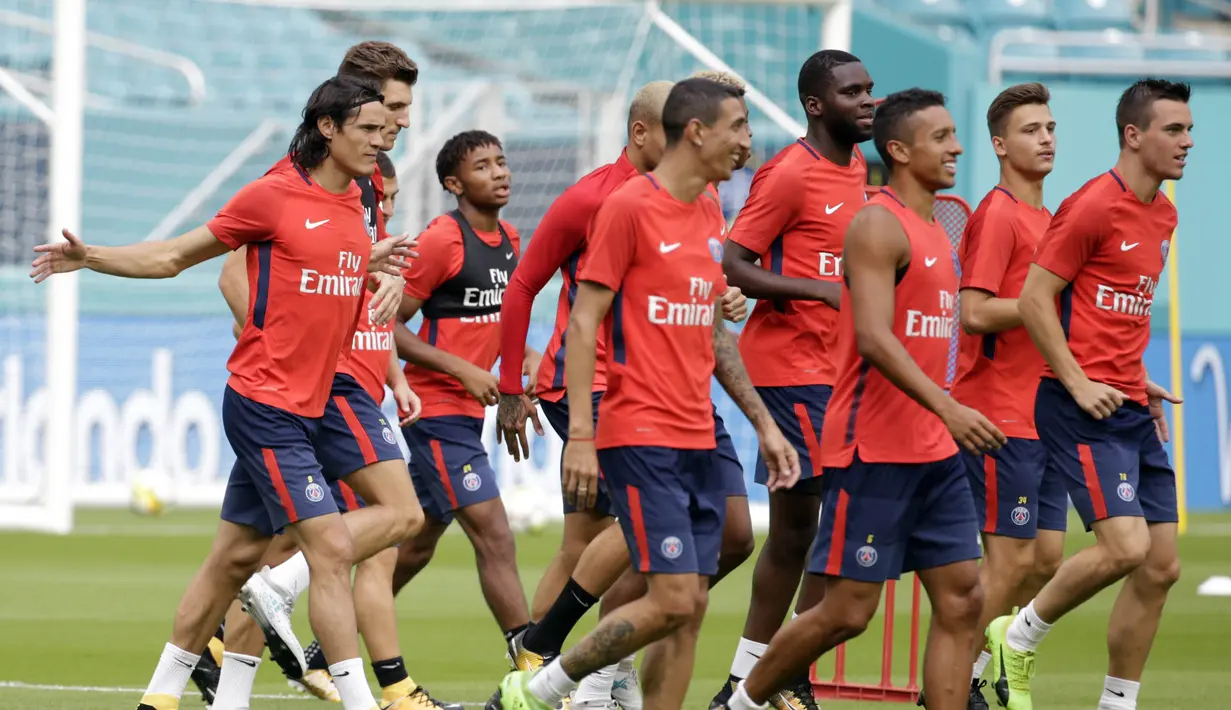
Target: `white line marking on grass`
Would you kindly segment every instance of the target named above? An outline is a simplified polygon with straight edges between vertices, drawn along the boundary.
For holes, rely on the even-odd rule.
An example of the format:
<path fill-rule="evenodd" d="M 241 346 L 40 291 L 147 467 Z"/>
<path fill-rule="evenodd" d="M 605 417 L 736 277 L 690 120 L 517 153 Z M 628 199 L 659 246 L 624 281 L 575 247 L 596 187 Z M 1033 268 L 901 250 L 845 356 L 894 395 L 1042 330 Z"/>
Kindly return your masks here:
<path fill-rule="evenodd" d="M 18 681 L 0 681 L 0 691 L 7 689 L 37 691 L 66 692 L 93 693 L 140 694 L 144 692 L 145 688 L 126 687 L 90 686 L 43 684 L 35 684 Z M 303 694 L 252 694 L 251 699 L 272 700 L 315 700 L 316 698 Z M 460 703 L 468 707 L 482 707 L 484 703 L 474 702 Z M 200 696 L 199 692 L 188 690 L 184 695 Z"/>

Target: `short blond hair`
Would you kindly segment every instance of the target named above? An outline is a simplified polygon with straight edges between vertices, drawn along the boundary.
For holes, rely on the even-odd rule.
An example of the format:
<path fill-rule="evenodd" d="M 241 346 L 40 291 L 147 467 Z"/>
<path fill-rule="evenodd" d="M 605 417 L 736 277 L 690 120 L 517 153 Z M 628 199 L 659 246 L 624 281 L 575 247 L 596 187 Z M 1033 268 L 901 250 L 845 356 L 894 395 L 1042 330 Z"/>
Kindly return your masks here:
<path fill-rule="evenodd" d="M 701 70 L 688 77 L 691 78 L 706 79 L 734 89 L 742 97 L 746 92 L 747 87 L 744 81 L 731 72 L 710 70 Z"/>
<path fill-rule="evenodd" d="M 628 119 L 629 126 L 638 121 L 648 124 L 661 124 L 663 108 L 674 84 L 670 81 L 660 80 L 648 83 L 639 90 L 631 101 Z"/>

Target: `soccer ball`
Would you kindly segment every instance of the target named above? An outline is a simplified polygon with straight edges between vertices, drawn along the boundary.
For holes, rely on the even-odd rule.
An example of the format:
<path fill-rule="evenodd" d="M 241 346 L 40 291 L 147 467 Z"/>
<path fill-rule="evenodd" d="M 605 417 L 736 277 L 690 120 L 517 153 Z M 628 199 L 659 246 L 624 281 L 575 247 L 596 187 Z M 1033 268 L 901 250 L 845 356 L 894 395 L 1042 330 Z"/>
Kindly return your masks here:
<path fill-rule="evenodd" d="M 138 515 L 148 517 L 156 517 L 161 515 L 165 512 L 167 507 L 165 495 L 161 492 L 162 486 L 157 485 L 154 481 L 137 479 L 132 483 L 129 506 L 131 511 Z"/>
<path fill-rule="evenodd" d="M 522 533 L 539 534 L 546 528 L 549 522 L 549 515 L 544 506 L 546 498 L 533 488 L 526 486 L 516 486 L 504 495 L 506 509 L 510 527 L 514 533 Z"/>

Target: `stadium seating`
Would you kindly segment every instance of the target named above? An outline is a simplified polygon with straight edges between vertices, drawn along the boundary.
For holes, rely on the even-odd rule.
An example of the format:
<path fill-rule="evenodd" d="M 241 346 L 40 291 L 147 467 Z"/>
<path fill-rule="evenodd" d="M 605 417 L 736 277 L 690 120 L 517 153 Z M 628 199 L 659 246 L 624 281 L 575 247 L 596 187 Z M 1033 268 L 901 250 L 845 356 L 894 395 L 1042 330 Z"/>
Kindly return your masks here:
<path fill-rule="evenodd" d="M 1069 30 L 1097 30 L 1111 28 L 1129 30 L 1133 29 L 1133 3 L 1129 0 L 1053 0 L 1055 21 L 1059 28 Z"/>

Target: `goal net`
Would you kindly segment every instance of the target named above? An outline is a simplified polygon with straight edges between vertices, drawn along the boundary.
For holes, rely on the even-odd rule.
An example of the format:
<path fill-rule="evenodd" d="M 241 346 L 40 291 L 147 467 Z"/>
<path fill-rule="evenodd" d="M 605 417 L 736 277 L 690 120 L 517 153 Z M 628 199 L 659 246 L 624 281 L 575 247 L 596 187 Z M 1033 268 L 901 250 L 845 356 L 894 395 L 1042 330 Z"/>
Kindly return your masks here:
<path fill-rule="evenodd" d="M 0 9 L 0 359 L 0 527 L 41 527 L 9 511 L 42 510 L 54 501 L 73 507 L 127 504 L 135 481 L 151 486 L 172 505 L 217 505 L 234 457 L 222 433 L 220 405 L 232 341 L 230 318 L 216 285 L 220 259 L 167 281 L 127 281 L 85 273 L 77 281 L 75 332 L 65 336 L 44 307 L 58 277 L 37 287 L 27 277 L 32 247 L 52 230 L 48 192 L 58 179 L 49 161 L 55 124 L 65 117 L 51 113 L 57 4 L 85 5 L 87 33 L 77 49 L 89 68 L 82 94 L 80 226 L 87 243 L 115 244 L 168 238 L 204 222 L 243 184 L 259 176 L 283 154 L 308 93 L 334 72 L 347 47 L 364 40 L 385 39 L 402 47 L 421 65 L 409 130 L 404 131 L 393 154 L 402 189 L 391 231 L 416 232 L 451 206 L 436 180 L 434 156 L 447 138 L 465 129 L 484 129 L 502 138 L 513 174 L 514 194 L 504 215 L 528 240 L 550 203 L 580 176 L 617 157 L 624 143 L 628 100 L 646 81 L 683 78 L 702 69 L 733 71 L 746 80 L 754 135 L 754 163 L 722 190 L 729 217 L 741 206 L 753 169 L 803 132 L 795 84 L 800 63 L 823 44 L 823 33 L 849 40 L 849 2 L 839 0 L 664 3 L 595 0 L 13 0 Z M 557 516 L 559 442 L 552 435 L 536 442 L 532 461 L 518 465 L 495 448 L 493 423 L 485 430 L 493 462 L 510 497 L 536 501 L 548 517 Z M 69 406 L 47 406 L 48 357 L 76 349 Z M 541 349 L 549 338 L 558 285 L 553 283 L 538 299 L 528 341 Z M 755 456 L 755 437 L 724 394 L 716 396 L 749 471 Z M 48 485 L 47 452 L 61 451 L 69 484 L 61 490 Z"/>

